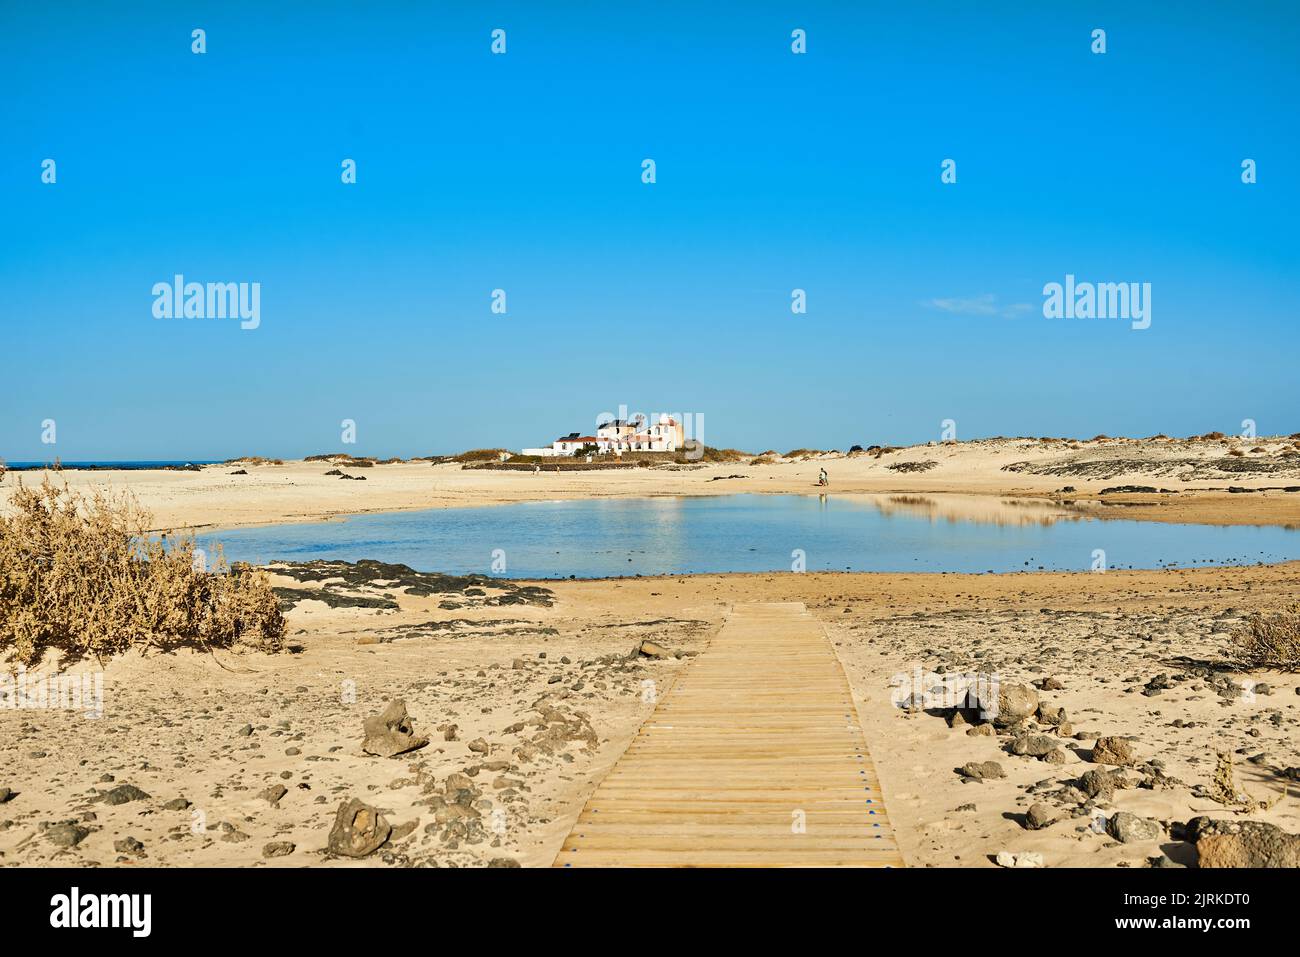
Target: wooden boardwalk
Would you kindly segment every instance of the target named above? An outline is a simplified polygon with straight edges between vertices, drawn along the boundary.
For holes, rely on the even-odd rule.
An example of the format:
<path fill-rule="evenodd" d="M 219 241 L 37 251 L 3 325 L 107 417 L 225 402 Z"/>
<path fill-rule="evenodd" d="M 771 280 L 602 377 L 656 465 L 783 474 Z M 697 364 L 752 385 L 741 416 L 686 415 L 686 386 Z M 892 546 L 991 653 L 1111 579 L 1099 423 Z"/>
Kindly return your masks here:
<path fill-rule="evenodd" d="M 554 863 L 562 867 L 597 866 L 903 866 L 845 676 L 820 623 L 801 603 L 739 603 L 706 650 L 687 665 L 628 748 L 589 799 Z"/>

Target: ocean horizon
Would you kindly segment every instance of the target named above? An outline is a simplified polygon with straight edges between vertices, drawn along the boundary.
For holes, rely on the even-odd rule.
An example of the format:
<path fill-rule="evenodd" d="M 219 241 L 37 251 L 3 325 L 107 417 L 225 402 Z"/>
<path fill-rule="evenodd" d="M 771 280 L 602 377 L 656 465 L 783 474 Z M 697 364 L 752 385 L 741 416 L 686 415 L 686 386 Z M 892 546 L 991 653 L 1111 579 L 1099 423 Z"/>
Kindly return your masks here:
<path fill-rule="evenodd" d="M 220 460 L 197 460 L 177 459 L 175 460 L 147 460 L 131 461 L 97 460 L 63 462 L 57 463 L 60 470 L 139 470 L 222 464 Z M 11 471 L 30 471 L 54 468 L 55 462 L 18 461 L 6 463 L 6 468 Z"/>

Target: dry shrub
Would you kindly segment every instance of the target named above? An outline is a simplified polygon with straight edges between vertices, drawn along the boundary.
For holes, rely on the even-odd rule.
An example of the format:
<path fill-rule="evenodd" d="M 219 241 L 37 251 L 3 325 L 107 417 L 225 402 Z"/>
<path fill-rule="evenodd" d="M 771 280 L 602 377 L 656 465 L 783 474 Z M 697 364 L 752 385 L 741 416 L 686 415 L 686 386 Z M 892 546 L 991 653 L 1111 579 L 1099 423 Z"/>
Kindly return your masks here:
<path fill-rule="evenodd" d="M 1282 611 L 1268 615 L 1258 612 L 1252 613 L 1232 635 L 1231 654 L 1238 663 L 1248 668 L 1266 668 L 1287 671 L 1300 671 L 1300 601 L 1288 605 Z"/>
<path fill-rule="evenodd" d="M 1236 782 L 1234 770 L 1234 761 L 1231 752 L 1217 752 L 1217 759 L 1209 790 L 1211 799 L 1226 806 L 1235 807 L 1239 812 L 1247 814 L 1269 810 L 1287 795 L 1287 788 L 1270 799 L 1259 799 L 1239 787 Z"/>
<path fill-rule="evenodd" d="M 2 459 L 0 459 L 0 481 L 4 481 L 3 480 L 7 472 L 7 467 L 5 461 Z"/>
<path fill-rule="evenodd" d="M 466 451 L 452 457 L 450 461 L 461 463 L 471 462 L 494 461 L 500 460 L 504 454 L 509 455 L 508 450 L 501 448 L 493 448 L 491 449 L 475 449 Z"/>
<path fill-rule="evenodd" d="M 180 646 L 229 647 L 238 644 L 272 652 L 280 649 L 285 625 L 266 575 L 242 563 L 230 568 L 218 553 L 210 571 L 197 568 L 193 537 L 183 536 L 166 544 L 146 536 L 149 517 L 131 498 L 111 499 L 99 493 L 89 497 L 65 487 L 55 487 L 47 478 L 38 489 L 18 485 L 11 498 L 9 514 L 0 517 L 0 653 L 12 651 L 20 662 L 31 664 L 48 648 L 58 648 L 76 657 L 110 655 L 133 647 L 167 649 Z"/>

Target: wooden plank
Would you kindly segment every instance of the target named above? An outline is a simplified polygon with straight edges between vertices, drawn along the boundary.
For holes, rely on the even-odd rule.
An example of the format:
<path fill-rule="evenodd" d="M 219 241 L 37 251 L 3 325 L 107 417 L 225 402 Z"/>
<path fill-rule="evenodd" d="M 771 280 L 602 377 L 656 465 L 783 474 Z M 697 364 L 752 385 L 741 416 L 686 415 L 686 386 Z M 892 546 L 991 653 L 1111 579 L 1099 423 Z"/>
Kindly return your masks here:
<path fill-rule="evenodd" d="M 686 668 L 589 799 L 556 858 L 555 866 L 748 867 L 839 866 L 903 866 L 844 672 L 819 622 L 799 603 L 754 603 L 735 606 L 717 637 Z"/>

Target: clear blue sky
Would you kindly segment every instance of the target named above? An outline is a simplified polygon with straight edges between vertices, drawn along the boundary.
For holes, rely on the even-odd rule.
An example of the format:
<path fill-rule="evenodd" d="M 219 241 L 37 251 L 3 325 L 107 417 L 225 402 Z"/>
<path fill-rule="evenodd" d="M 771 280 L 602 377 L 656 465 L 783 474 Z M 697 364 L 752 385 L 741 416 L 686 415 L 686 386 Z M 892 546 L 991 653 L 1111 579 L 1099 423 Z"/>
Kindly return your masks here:
<path fill-rule="evenodd" d="M 1262 433 L 1300 432 L 1300 243 L 1300 5 L 1293 3 L 745 3 L 723 13 L 696 3 L 227 3 L 5 4 L 0 17 L 0 320 L 0 455 L 12 460 L 293 456 L 340 449 L 340 420 L 357 421 L 356 454 L 405 455 L 544 443 L 618 409 L 703 413 L 708 444 L 759 449 L 927 441 L 954 418 L 959 436 L 1230 433 L 1251 417 Z M 178 272 L 192 280 L 261 282 L 261 327 L 247 332 L 228 320 L 154 320 L 150 287 Z M 1123 321 L 1044 319 L 1042 287 L 1069 272 L 1084 280 L 1152 283 L 1152 328 L 1135 332 Z M 508 54 L 490 54 L 490 30 L 507 29 Z M 57 421 L 58 446 L 40 444 L 42 419 Z M 489 312 L 492 289 L 507 290 L 508 315 Z M 808 54 L 789 52 L 793 28 L 807 29 Z M 808 314 L 790 313 L 794 287 L 808 290 Z M 358 161 L 358 184 L 340 183 L 342 159 Z M 1258 184 L 1240 183 L 1242 159 L 1258 161 Z M 1090 53 L 1090 31 L 1106 29 L 1108 53 Z M 57 184 L 40 183 L 42 159 L 57 160 Z M 958 183 L 940 184 L 943 159 L 957 160 Z M 190 53 L 193 28 L 207 30 L 207 54 Z M 657 161 L 658 183 L 641 184 L 641 161 Z"/>

